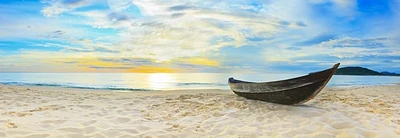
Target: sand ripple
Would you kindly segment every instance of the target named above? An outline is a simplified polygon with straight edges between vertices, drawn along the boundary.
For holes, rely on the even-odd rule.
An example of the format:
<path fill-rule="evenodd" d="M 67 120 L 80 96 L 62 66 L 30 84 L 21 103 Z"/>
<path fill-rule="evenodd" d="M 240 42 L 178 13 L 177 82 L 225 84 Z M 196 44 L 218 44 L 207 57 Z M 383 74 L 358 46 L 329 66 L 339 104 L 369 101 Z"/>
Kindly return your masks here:
<path fill-rule="evenodd" d="M 12 87 L 0 85 L 0 137 L 28 137 L 32 138 L 39 137 L 118 137 L 122 138 L 129 137 L 269 137 L 385 137 L 400 137 L 400 100 L 399 86 L 352 87 L 348 88 L 326 88 L 314 99 L 302 105 L 294 106 L 281 105 L 251 100 L 236 96 L 231 91 L 215 90 L 191 90 L 167 92 L 123 93 L 69 89 Z"/>

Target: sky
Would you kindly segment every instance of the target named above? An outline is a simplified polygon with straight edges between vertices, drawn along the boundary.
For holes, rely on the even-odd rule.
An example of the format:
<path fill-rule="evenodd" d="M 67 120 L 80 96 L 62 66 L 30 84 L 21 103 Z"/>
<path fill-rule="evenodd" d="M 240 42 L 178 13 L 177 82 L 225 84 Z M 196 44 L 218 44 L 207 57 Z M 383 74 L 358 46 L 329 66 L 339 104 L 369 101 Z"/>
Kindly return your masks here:
<path fill-rule="evenodd" d="M 336 63 L 341 63 L 341 67 L 352 66 L 362 66 L 378 71 L 400 72 L 400 1 L 394 0 L 249 0 L 104 0 L 0 0 L 0 72 L 133 72 L 140 73 L 199 72 L 222 73 L 276 73 L 281 72 L 290 73 L 311 72 L 332 67 Z"/>

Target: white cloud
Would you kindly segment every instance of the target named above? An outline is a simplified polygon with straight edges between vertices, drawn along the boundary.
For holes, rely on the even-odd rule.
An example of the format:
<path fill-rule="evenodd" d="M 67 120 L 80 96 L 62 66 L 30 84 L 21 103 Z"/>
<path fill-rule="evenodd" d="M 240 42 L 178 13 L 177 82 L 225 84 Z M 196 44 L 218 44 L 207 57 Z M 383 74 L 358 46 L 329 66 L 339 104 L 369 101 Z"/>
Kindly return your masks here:
<path fill-rule="evenodd" d="M 48 4 L 48 6 L 47 6 L 40 11 L 47 17 L 56 17 L 61 14 L 68 11 L 72 11 L 78 8 L 83 7 L 89 5 L 93 3 L 93 0 L 42 0 L 42 3 Z"/>
<path fill-rule="evenodd" d="M 352 18 L 357 15 L 357 2 L 353 0 L 325 0 L 291 1 L 274 0 L 266 1 L 249 1 L 245 0 L 231 1 L 175 0 L 169 1 L 147 0 L 108 0 L 109 9 L 84 9 L 99 1 L 89 0 L 50 0 L 43 1 L 46 5 L 41 12 L 47 17 L 56 17 L 64 13 L 75 16 L 71 21 L 67 22 L 68 18 L 46 18 L 30 17 L 18 19 L 10 18 L 4 19 L 13 20 L 13 24 L 0 23 L 0 38 L 21 38 L 42 39 L 60 40 L 69 44 L 46 43 L 35 45 L 43 47 L 62 47 L 62 52 L 78 54 L 91 54 L 95 56 L 104 56 L 122 58 L 144 58 L 153 59 L 158 62 L 171 61 L 176 58 L 189 57 L 197 57 L 218 58 L 218 53 L 221 48 L 227 46 L 239 47 L 245 45 L 258 46 L 265 50 L 265 54 L 268 61 L 291 62 L 293 58 L 304 56 L 311 56 L 317 53 L 342 58 L 373 55 L 399 55 L 397 46 L 398 40 L 389 41 L 376 39 L 376 31 L 363 35 L 349 35 L 344 28 L 349 26 L 339 25 L 335 26 L 337 17 L 331 20 L 332 15 L 325 17 L 316 17 L 314 4 L 326 4 L 334 16 Z M 291 44 L 304 40 L 308 40 L 312 37 L 327 33 L 339 39 L 332 40 L 308 47 L 297 47 L 290 51 Z M 127 10 L 131 5 L 139 8 L 142 15 L 134 14 Z M 111 29 L 113 33 L 102 35 L 95 35 L 96 31 L 88 30 L 88 26 L 107 33 Z M 385 37 L 400 36 L 398 32 L 394 31 Z M 304 59 L 296 61 L 313 63 L 317 61 Z M 365 39 L 366 36 L 375 39 Z M 88 36 L 94 36 L 87 40 Z M 381 46 L 377 48 L 373 44 Z M 255 6 L 252 2 L 258 3 Z M 116 36 L 114 32 L 118 32 Z"/>
<path fill-rule="evenodd" d="M 132 1 L 141 11 L 146 16 L 142 18 L 130 17 L 122 12 L 100 11 L 73 12 L 71 13 L 92 19 L 88 24 L 96 28 L 112 28 L 120 30 L 119 37 L 122 41 L 114 46 L 123 48 L 122 52 L 124 56 L 133 57 L 142 57 L 155 59 L 159 61 L 167 61 L 175 58 L 199 56 L 208 52 L 214 52 L 224 46 L 257 45 L 264 42 L 252 42 L 247 40 L 247 37 L 256 36 L 271 37 L 283 31 L 279 19 L 266 15 L 258 14 L 250 12 L 245 12 L 233 10 L 222 10 L 223 6 L 216 9 L 207 8 L 196 5 L 187 4 L 185 1 L 175 1 L 175 3 L 158 1 Z M 178 13 L 182 16 L 174 17 Z"/>
<path fill-rule="evenodd" d="M 351 19 L 352 18 L 357 15 L 358 11 L 357 13 L 357 0 L 309 0 L 307 1 L 311 4 L 332 4 L 329 8 L 328 10 L 330 10 L 334 12 L 337 16 L 343 17 L 347 17 Z"/>
<path fill-rule="evenodd" d="M 275 48 L 266 48 L 265 53 L 267 61 L 272 62 L 298 62 L 292 60 L 296 58 L 317 55 L 326 55 L 335 57 L 340 58 L 351 58 L 367 56 L 396 56 L 400 55 L 400 47 L 396 46 L 392 42 L 398 40 L 391 38 L 377 38 L 365 39 L 345 37 L 345 38 L 338 39 L 332 40 L 311 46 L 301 47 L 297 47 L 300 49 L 293 50 L 287 49 L 291 46 L 282 44 Z M 320 59 L 322 63 L 325 61 Z"/>
<path fill-rule="evenodd" d="M 15 17 L 15 15 L 3 16 L 7 20 L 4 22 L 0 22 L 0 38 L 5 39 L 22 39 L 20 38 L 27 39 L 53 39 L 63 37 L 73 37 L 71 36 L 77 37 L 76 33 L 81 35 L 78 36 L 89 36 L 93 35 L 93 32 L 85 32 L 82 28 L 72 27 L 78 23 L 68 20 L 61 19 L 57 20 L 49 20 L 44 17 L 31 16 L 24 14 L 20 14 L 19 17 Z M 0 15 L 0 19 L 1 17 L 3 15 Z"/>
<path fill-rule="evenodd" d="M 378 56 L 383 55 L 390 56 L 394 56 L 398 54 L 399 47 L 392 45 L 392 43 L 391 42 L 397 40 L 393 38 L 375 38 L 365 39 L 355 38 L 345 37 L 345 38 L 327 41 L 316 45 L 318 47 L 328 48 L 333 50 L 335 50 L 329 54 L 331 55 L 339 57 L 350 57 L 361 56 L 376 55 Z"/>
<path fill-rule="evenodd" d="M 351 19 L 353 19 L 357 14 L 357 0 L 331 0 L 334 4 L 333 8 L 332 6 L 334 12 L 338 15 L 343 17 L 347 17 Z"/>
<path fill-rule="evenodd" d="M 32 46 L 45 47 L 61 47 L 62 48 L 67 47 L 69 46 L 61 44 L 55 43 L 36 43 L 32 44 Z"/>
<path fill-rule="evenodd" d="M 68 13 L 89 18 L 89 21 L 85 23 L 95 28 L 111 28 L 120 30 L 118 37 L 120 41 L 107 46 L 119 51 L 123 57 L 138 57 L 155 59 L 159 61 L 167 61 L 176 58 L 198 56 L 218 51 L 221 47 L 228 46 L 257 45 L 263 45 L 274 43 L 278 37 L 293 38 L 288 41 L 292 42 L 296 39 L 300 39 L 321 34 L 321 32 L 329 32 L 336 27 L 326 27 L 324 21 L 316 19 L 312 15 L 314 11 L 310 8 L 311 4 L 322 3 L 333 3 L 332 10 L 337 11 L 338 16 L 353 16 L 354 10 L 357 5 L 355 1 L 332 0 L 308 1 L 310 2 L 298 1 L 267 1 L 259 2 L 259 6 L 251 6 L 248 1 L 238 1 L 229 3 L 224 1 L 215 2 L 194 0 L 190 1 L 172 0 L 174 1 L 137 0 L 131 2 L 139 8 L 141 13 L 145 17 L 131 17 L 123 11 L 132 4 L 127 1 L 115 1 L 108 1 L 110 7 L 115 10 L 71 11 Z M 303 56 L 315 49 L 324 53 L 340 57 L 345 57 L 353 55 L 349 51 L 366 53 L 367 50 L 358 47 L 336 48 L 328 48 L 320 46 L 314 46 L 311 48 L 301 48 L 305 49 L 302 54 L 284 49 L 288 47 L 288 43 L 284 42 L 279 46 L 264 47 L 266 50 L 275 51 L 267 54 L 270 60 L 287 61 L 292 57 Z M 249 41 L 248 37 L 258 37 L 256 36 L 273 38 L 271 40 L 253 41 Z M 323 44 L 336 43 L 347 44 L 338 40 L 338 42 L 331 42 Z M 84 6 L 83 2 L 78 6 Z M 92 49 L 88 45 L 86 49 Z M 325 52 L 329 50 L 333 52 Z"/>
<path fill-rule="evenodd" d="M 263 14 L 269 15 L 286 22 L 282 22 L 282 24 L 286 24 L 290 26 L 287 27 L 293 28 L 292 30 L 288 29 L 286 30 L 287 32 L 285 36 L 289 36 L 300 35 L 304 38 L 315 36 L 325 32 L 330 32 L 331 29 L 334 29 L 334 27 L 327 27 L 327 24 L 329 24 L 329 20 L 324 17 L 316 17 L 316 16 L 312 3 L 305 1 L 300 1 L 298 0 L 294 1 L 274 0 L 263 5 L 264 8 L 260 11 Z M 298 26 L 297 23 L 302 23 L 302 26 Z"/>
<path fill-rule="evenodd" d="M 128 8 L 132 5 L 132 0 L 108 0 L 108 4 L 111 10 L 115 11 L 119 12 L 117 11 L 122 11 Z"/>

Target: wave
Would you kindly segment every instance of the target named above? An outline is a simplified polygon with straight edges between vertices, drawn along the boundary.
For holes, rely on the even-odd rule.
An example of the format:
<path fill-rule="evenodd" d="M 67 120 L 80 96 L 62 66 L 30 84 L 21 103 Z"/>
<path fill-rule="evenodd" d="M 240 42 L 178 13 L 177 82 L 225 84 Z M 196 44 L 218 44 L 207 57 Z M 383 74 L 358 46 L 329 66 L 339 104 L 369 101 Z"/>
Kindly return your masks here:
<path fill-rule="evenodd" d="M 177 86 L 227 86 L 227 84 L 217 83 L 199 83 L 193 82 L 191 83 L 177 83 Z"/>
<path fill-rule="evenodd" d="M 100 87 L 82 86 L 74 85 L 70 84 L 68 85 L 64 84 L 46 83 L 33 83 L 15 82 L 0 82 L 0 84 L 7 85 L 24 86 L 38 86 L 55 87 L 68 88 L 85 89 L 102 90 L 110 90 L 127 91 L 158 91 L 160 90 L 144 89 L 131 88 L 117 87 Z"/>

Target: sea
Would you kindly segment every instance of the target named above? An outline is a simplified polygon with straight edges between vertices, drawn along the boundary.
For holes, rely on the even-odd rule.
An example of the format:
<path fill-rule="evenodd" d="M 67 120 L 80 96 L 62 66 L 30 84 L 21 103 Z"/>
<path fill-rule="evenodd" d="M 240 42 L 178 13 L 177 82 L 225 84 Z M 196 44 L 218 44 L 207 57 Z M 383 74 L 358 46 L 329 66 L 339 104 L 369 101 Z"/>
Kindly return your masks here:
<path fill-rule="evenodd" d="M 68 88 L 89 89 L 109 90 L 130 91 L 158 91 L 171 90 L 194 89 L 218 89 L 229 90 L 228 82 L 228 78 L 233 77 L 237 79 L 256 82 L 261 82 L 281 80 L 306 75 L 304 74 L 240 74 L 218 73 L 0 73 L 0 84 L 8 85 L 29 86 L 43 86 Z M 345 87 L 358 86 L 390 85 L 395 85 L 400 83 L 400 77 L 392 76 L 358 76 L 334 75 L 327 86 Z"/>

